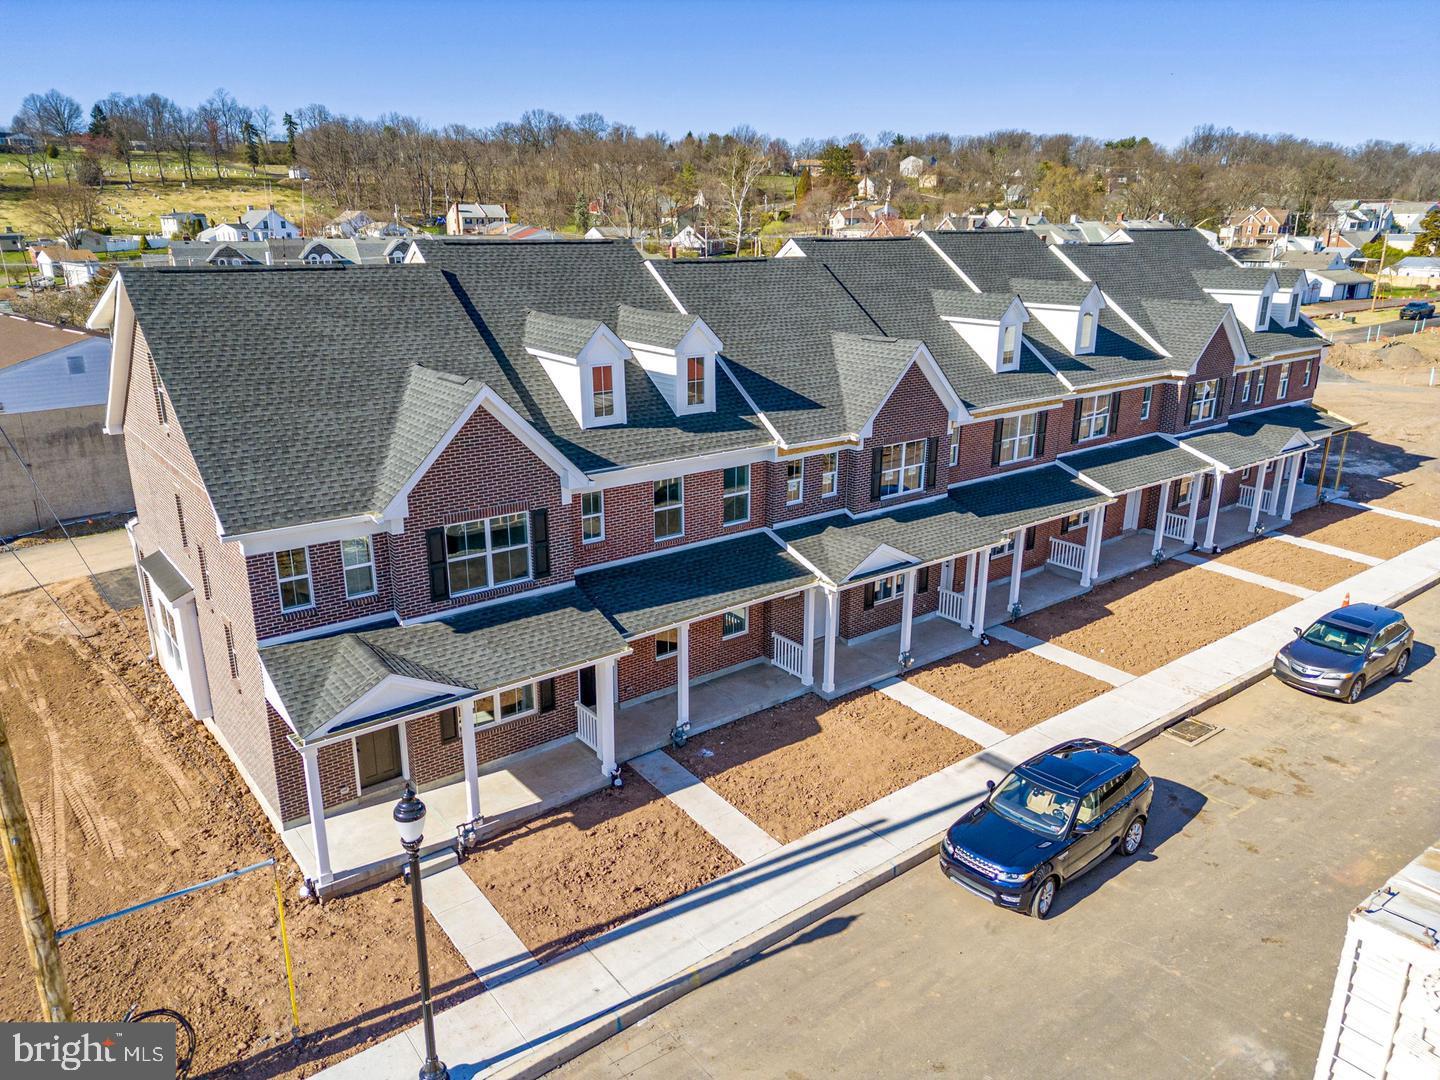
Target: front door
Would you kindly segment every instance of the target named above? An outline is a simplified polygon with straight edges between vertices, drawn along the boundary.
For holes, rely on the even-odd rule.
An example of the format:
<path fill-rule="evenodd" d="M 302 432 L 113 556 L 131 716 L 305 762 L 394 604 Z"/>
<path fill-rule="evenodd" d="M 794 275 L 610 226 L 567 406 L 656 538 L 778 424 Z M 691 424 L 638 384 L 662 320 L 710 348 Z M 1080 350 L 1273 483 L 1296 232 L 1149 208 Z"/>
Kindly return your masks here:
<path fill-rule="evenodd" d="M 401 776 L 399 726 L 392 726 L 378 731 L 366 733 L 357 737 L 356 744 L 359 763 L 360 786 L 362 790 Z"/>
<path fill-rule="evenodd" d="M 1130 491 L 1126 497 L 1122 529 L 1127 532 L 1136 530 L 1139 526 L 1139 518 L 1141 506 L 1140 491 Z"/>

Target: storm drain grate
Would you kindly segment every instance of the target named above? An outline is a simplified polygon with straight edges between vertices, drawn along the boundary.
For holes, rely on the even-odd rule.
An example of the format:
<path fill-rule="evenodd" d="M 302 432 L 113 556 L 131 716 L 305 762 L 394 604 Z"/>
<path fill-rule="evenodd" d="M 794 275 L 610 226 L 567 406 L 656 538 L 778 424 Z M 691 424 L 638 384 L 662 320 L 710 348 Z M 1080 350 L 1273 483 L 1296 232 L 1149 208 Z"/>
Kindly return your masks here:
<path fill-rule="evenodd" d="M 1195 745 L 1214 735 L 1222 729 L 1216 725 L 1190 718 L 1184 718 L 1165 730 L 1165 734 L 1189 745 Z"/>

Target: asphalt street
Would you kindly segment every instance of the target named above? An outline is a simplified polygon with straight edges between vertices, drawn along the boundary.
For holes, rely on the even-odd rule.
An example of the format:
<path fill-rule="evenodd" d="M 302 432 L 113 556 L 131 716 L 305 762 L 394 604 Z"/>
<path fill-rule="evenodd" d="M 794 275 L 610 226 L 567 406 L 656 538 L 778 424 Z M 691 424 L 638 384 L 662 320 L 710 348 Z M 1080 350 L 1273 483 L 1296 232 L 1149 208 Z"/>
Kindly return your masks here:
<path fill-rule="evenodd" d="M 1405 606 L 1420 640 L 1407 678 L 1380 683 L 1354 708 L 1309 697 L 1267 680 L 1202 715 L 1222 730 L 1194 746 L 1161 735 L 1138 750 L 1158 786 L 1145 848 L 1130 861 L 1115 856 L 1060 894 L 1053 917 L 1042 923 L 993 908 L 945 880 L 933 864 L 915 869 L 559 1069 L 566 1080 L 613 1078 L 946 1076 L 994 1078 L 1129 1076 L 1257 1078 L 1312 1075 L 1348 912 L 1440 834 L 1439 664 L 1427 642 L 1440 641 L 1440 590 L 1433 589 Z"/>

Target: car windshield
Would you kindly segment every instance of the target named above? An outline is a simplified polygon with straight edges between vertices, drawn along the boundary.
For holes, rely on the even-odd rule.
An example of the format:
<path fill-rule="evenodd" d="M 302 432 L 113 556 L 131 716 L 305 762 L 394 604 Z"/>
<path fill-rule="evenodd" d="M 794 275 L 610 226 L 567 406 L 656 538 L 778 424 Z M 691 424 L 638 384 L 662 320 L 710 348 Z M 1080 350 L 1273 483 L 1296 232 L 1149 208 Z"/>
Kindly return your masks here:
<path fill-rule="evenodd" d="M 1018 773 L 1012 773 L 991 795 L 989 802 L 994 810 L 1009 821 L 1047 836 L 1057 836 L 1064 832 L 1074 812 L 1077 802 L 1076 797 L 1055 792 Z"/>
<path fill-rule="evenodd" d="M 1370 636 L 1366 633 L 1323 621 L 1315 622 L 1302 636 L 1305 641 L 1350 655 L 1359 655 L 1363 653 Z"/>

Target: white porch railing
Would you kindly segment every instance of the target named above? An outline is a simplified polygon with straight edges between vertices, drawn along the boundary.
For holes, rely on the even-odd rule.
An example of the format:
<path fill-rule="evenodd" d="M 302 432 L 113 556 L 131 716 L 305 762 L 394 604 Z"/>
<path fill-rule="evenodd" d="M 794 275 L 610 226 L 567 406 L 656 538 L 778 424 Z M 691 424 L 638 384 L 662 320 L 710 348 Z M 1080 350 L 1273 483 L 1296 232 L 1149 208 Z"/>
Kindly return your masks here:
<path fill-rule="evenodd" d="M 940 589 L 938 593 L 938 612 L 941 617 L 956 623 L 962 623 L 962 613 L 963 593 L 954 590 Z"/>
<path fill-rule="evenodd" d="M 1188 526 L 1188 515 L 1181 513 L 1167 512 L 1164 521 L 1164 536 L 1171 539 L 1183 540 Z"/>
<path fill-rule="evenodd" d="M 577 700 L 576 711 L 578 724 L 577 729 L 577 735 L 581 742 L 595 752 L 599 754 L 600 732 L 599 718 L 596 712 Z"/>
<path fill-rule="evenodd" d="M 1050 552 L 1047 561 L 1063 568 L 1076 572 L 1083 572 L 1084 561 L 1086 552 L 1084 545 L 1077 543 L 1056 538 L 1050 538 Z"/>
<path fill-rule="evenodd" d="M 1253 508 L 1255 500 L 1255 485 L 1241 485 L 1238 505 L 1245 510 Z M 1262 495 L 1260 507 L 1262 512 L 1268 514 L 1275 514 L 1275 492 L 1273 488 L 1267 485 Z"/>
<path fill-rule="evenodd" d="M 772 633 L 772 662 L 778 667 L 797 678 L 803 678 L 803 645 L 776 633 Z"/>

